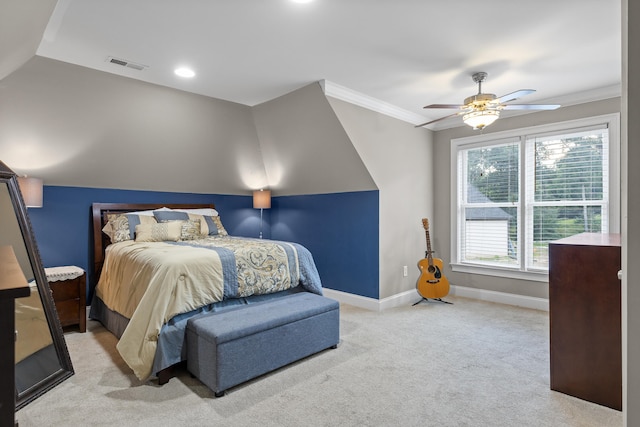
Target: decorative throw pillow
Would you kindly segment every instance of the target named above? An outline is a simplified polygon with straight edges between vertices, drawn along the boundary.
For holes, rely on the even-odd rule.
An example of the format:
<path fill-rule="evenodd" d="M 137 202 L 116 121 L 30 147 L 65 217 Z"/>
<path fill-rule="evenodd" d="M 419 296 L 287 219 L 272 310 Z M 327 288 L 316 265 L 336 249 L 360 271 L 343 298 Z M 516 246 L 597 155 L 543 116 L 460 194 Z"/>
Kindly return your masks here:
<path fill-rule="evenodd" d="M 180 220 L 188 220 L 189 218 L 188 214 L 184 212 L 180 212 L 172 210 L 157 210 L 152 213 L 158 222 L 162 222 Z"/>
<path fill-rule="evenodd" d="M 213 221 L 216 225 L 218 233 L 216 233 L 220 236 L 228 236 L 228 234 L 226 230 L 222 224 L 221 220 L 219 216 L 214 216 L 212 217 L 211 217 Z"/>
<path fill-rule="evenodd" d="M 202 238 L 200 220 L 188 220 L 186 221 L 182 221 L 181 232 L 180 240 L 194 240 Z"/>
<path fill-rule="evenodd" d="M 135 230 L 135 242 L 151 242 L 174 241 L 178 241 L 181 237 L 183 221 L 170 221 L 172 222 L 137 224 Z"/>
<path fill-rule="evenodd" d="M 109 236 L 111 240 L 111 243 L 115 243 L 128 240 L 133 240 L 135 236 L 135 226 L 141 224 L 153 224 L 157 223 L 155 217 L 146 215 L 126 214 L 116 214 L 118 215 L 108 216 L 109 221 L 103 228 L 103 232 Z"/>
<path fill-rule="evenodd" d="M 211 216 L 198 214 L 188 213 L 188 217 L 193 220 L 199 220 L 201 225 L 201 234 L 205 236 L 213 236 L 217 235 L 220 236 L 224 236 L 228 235 L 221 222 L 219 216 Z"/>
<path fill-rule="evenodd" d="M 212 216 L 208 215 L 204 215 L 196 213 L 173 210 L 171 211 L 154 211 L 154 216 L 159 222 L 179 220 L 199 220 L 201 229 L 200 233 L 205 236 L 212 236 L 216 235 L 223 236 L 227 236 L 228 234 L 221 222 L 219 215 Z M 209 211 L 213 211 L 210 208 Z"/>
<path fill-rule="evenodd" d="M 112 221 L 120 214 L 107 213 L 109 214 L 106 214 L 107 223 L 105 225 L 102 229 L 102 231 L 110 237 L 111 241 L 113 241 L 113 237 L 114 231 L 112 227 Z"/>
<path fill-rule="evenodd" d="M 113 243 L 114 238 L 113 235 L 114 233 L 112 228 L 112 224 L 111 222 L 107 222 L 103 228 L 102 229 L 102 230 L 110 239 Z"/>

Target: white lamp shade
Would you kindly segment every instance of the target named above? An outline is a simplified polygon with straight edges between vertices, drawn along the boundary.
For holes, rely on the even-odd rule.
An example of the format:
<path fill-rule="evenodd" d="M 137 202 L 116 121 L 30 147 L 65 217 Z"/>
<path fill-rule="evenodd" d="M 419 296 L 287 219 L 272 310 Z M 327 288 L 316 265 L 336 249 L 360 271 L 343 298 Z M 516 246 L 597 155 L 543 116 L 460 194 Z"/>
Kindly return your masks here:
<path fill-rule="evenodd" d="M 42 179 L 30 177 L 18 177 L 18 182 L 26 207 L 43 207 L 43 183 Z"/>
<path fill-rule="evenodd" d="M 257 190 L 253 192 L 253 208 L 258 209 L 269 209 L 271 206 L 271 194 L 270 190 Z"/>
<path fill-rule="evenodd" d="M 475 129 L 482 129 L 487 126 L 488 126 L 498 119 L 500 113 L 499 110 L 488 109 L 486 110 L 473 111 L 464 115 L 463 118 L 464 123 L 470 126 Z"/>

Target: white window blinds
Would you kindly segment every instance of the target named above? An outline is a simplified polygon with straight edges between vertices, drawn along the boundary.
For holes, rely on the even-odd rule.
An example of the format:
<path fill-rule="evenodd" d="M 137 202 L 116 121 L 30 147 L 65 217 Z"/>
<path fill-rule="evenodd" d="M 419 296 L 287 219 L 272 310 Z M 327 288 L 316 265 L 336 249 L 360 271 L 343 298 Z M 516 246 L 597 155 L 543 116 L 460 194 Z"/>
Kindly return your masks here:
<path fill-rule="evenodd" d="M 463 261 L 495 265 L 518 265 L 519 261 L 518 255 L 519 239 L 518 225 L 520 192 L 520 144 L 517 139 L 512 141 L 465 150 L 460 153 L 459 171 L 461 175 L 457 182 L 461 183 L 459 204 L 460 210 L 459 233 L 462 237 L 460 244 L 460 253 Z"/>
<path fill-rule="evenodd" d="M 526 207 L 526 244 L 529 249 L 527 259 L 527 269 L 548 268 L 548 242 L 554 240 L 584 232 L 600 232 L 608 230 L 608 182 L 609 146 L 607 125 L 601 125 L 548 135 L 533 135 L 526 138 Z"/>
<path fill-rule="evenodd" d="M 457 215 L 456 263 L 543 273 L 548 269 L 548 242 L 583 232 L 609 232 L 609 129 L 606 123 L 543 133 L 534 133 L 462 145 L 457 148 Z"/>

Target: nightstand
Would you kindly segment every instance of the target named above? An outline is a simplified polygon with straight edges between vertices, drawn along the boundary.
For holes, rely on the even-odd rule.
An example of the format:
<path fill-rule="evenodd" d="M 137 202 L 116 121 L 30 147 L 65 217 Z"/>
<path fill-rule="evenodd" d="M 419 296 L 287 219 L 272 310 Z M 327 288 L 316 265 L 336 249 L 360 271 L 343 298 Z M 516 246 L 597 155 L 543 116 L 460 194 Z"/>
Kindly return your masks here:
<path fill-rule="evenodd" d="M 67 326 L 78 325 L 80 332 L 86 332 L 86 274 L 84 270 L 75 266 L 63 266 L 61 267 L 52 267 L 44 269 L 50 286 L 58 315 L 60 320 L 61 326 L 65 327 Z"/>

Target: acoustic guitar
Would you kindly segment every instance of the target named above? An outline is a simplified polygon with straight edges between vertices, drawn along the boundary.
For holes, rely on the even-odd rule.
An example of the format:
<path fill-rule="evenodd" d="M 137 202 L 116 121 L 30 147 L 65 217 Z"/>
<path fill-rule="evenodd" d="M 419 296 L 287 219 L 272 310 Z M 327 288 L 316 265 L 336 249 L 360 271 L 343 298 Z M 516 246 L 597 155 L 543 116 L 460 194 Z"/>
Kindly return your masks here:
<path fill-rule="evenodd" d="M 428 219 L 423 218 L 422 221 L 426 237 L 427 250 L 425 254 L 426 258 L 419 261 L 418 266 L 421 271 L 417 284 L 417 289 L 420 295 L 426 299 L 434 299 L 438 300 L 449 293 L 450 286 L 448 280 L 442 273 L 443 260 L 434 258 L 430 240 Z"/>

